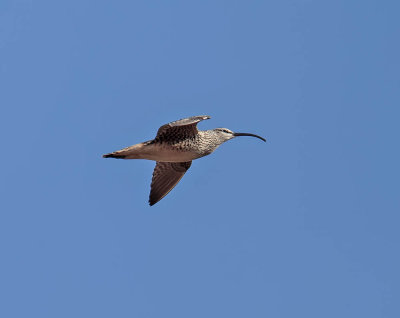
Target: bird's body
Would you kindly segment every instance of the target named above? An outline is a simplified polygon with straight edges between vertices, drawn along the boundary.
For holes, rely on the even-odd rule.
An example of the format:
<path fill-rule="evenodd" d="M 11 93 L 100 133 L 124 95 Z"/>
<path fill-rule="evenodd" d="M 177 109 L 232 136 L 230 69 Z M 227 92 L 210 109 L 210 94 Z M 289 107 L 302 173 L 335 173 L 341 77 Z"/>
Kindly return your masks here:
<path fill-rule="evenodd" d="M 235 133 L 225 128 L 217 128 L 212 130 L 198 131 L 196 126 L 198 122 L 210 118 L 210 116 L 194 116 L 167 124 L 160 127 L 155 139 L 141 143 L 104 155 L 103 158 L 134 159 L 144 159 L 157 161 L 156 167 L 153 174 L 150 197 L 150 205 L 154 204 L 163 198 L 179 181 L 191 165 L 191 161 L 210 154 L 223 143 L 237 136 L 251 136 L 259 138 L 265 141 L 265 139 L 256 135 L 245 133 Z"/>
<path fill-rule="evenodd" d="M 195 160 L 211 153 L 221 144 L 212 129 L 207 131 L 199 131 L 195 136 L 181 139 L 170 139 L 166 138 L 160 139 L 156 139 L 137 144 L 112 153 L 104 156 L 125 159 L 144 159 L 162 162 L 182 162 Z"/>

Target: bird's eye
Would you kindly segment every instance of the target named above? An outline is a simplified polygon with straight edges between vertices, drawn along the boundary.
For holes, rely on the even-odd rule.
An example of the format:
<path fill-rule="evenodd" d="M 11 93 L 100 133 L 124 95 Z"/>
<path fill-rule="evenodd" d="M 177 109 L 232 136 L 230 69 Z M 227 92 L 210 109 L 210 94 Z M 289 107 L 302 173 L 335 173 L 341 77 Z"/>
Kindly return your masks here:
<path fill-rule="evenodd" d="M 225 129 L 219 128 L 221 129 L 218 129 L 220 132 L 229 133 L 231 132 Z"/>

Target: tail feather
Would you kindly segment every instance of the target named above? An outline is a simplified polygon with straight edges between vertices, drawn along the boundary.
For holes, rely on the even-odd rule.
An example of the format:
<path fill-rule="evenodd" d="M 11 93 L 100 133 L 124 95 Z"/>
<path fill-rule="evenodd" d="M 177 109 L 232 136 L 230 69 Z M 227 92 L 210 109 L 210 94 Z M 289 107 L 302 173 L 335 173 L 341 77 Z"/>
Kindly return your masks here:
<path fill-rule="evenodd" d="M 108 158 L 127 159 L 139 159 L 143 158 L 141 154 L 145 143 L 141 143 L 128 147 L 106 154 L 103 155 L 103 158 Z"/>
<path fill-rule="evenodd" d="M 123 159 L 127 156 L 125 155 L 116 153 L 115 151 L 114 153 L 110 153 L 106 154 L 103 155 L 103 158 L 112 158 Z"/>

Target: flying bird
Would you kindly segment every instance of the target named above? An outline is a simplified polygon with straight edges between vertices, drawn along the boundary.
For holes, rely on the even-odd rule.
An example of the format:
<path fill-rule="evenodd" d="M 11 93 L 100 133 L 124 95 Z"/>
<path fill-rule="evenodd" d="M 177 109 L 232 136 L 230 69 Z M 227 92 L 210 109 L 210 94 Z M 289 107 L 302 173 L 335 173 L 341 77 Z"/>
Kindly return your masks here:
<path fill-rule="evenodd" d="M 144 159 L 157 161 L 153 172 L 149 202 L 151 206 L 158 202 L 170 192 L 178 183 L 190 167 L 193 160 L 209 155 L 223 143 L 238 136 L 250 136 L 258 138 L 266 142 L 265 139 L 257 135 L 249 133 L 237 133 L 225 128 L 218 128 L 202 131 L 197 129 L 197 125 L 200 121 L 210 119 L 210 116 L 195 116 L 178 120 L 164 125 L 159 128 L 155 139 L 137 144 L 126 148 L 103 155 L 104 158 L 130 159 Z"/>

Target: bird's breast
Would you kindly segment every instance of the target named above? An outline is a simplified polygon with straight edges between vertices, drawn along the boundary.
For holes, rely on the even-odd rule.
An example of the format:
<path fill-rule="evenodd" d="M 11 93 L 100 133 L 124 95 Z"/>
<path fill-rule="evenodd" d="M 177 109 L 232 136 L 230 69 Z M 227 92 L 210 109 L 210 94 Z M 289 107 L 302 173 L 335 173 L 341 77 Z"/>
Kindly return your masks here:
<path fill-rule="evenodd" d="M 161 162 L 184 162 L 191 161 L 195 159 L 199 158 L 205 155 L 200 153 L 194 149 L 187 147 L 183 147 L 180 145 L 158 144 L 151 144 L 146 146 L 145 146 L 141 154 L 143 159 L 153 160 Z"/>

